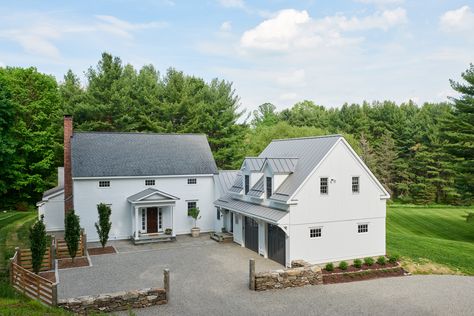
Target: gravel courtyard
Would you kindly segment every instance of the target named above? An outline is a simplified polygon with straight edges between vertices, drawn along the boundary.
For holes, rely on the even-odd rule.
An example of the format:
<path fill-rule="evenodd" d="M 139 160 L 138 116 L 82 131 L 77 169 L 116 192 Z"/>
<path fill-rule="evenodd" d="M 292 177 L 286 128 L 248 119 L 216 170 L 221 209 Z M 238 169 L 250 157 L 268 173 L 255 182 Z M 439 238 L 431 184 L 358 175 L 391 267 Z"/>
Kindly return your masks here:
<path fill-rule="evenodd" d="M 326 315 L 369 314 L 444 315 L 471 315 L 474 308 L 474 277 L 452 276 L 414 276 L 382 279 L 367 281 L 262 292 L 253 292 L 248 290 L 248 259 L 252 257 L 256 259 L 256 271 L 281 268 L 279 264 L 261 257 L 251 251 L 234 244 L 219 244 L 204 236 L 197 239 L 182 237 L 173 243 L 134 246 L 127 242 L 111 242 L 120 253 L 113 255 L 91 256 L 93 267 L 65 270 L 59 270 L 59 297 L 64 298 L 157 286 L 162 287 L 163 268 L 169 268 L 171 276 L 171 293 L 169 305 L 134 310 L 137 315 L 210 315 L 219 314 L 234 315 L 265 314 L 282 315 L 307 315 L 322 314 Z"/>

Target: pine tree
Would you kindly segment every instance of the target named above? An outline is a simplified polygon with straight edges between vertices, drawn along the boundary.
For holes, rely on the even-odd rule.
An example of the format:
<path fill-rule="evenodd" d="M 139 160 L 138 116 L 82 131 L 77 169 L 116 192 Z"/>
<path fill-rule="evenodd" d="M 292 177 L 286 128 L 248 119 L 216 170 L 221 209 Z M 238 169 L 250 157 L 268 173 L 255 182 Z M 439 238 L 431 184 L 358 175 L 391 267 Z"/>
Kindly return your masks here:
<path fill-rule="evenodd" d="M 111 209 L 108 205 L 101 203 L 97 205 L 97 208 L 99 216 L 99 222 L 96 222 L 95 225 L 99 238 L 99 240 L 103 248 L 104 248 L 108 240 L 109 236 L 109 234 L 112 224 L 110 221 L 111 211 L 112 213 Z"/>
<path fill-rule="evenodd" d="M 72 259 L 72 262 L 74 262 L 79 246 L 81 232 L 79 216 L 75 214 L 75 210 L 69 210 L 66 215 L 65 222 L 65 233 L 64 238 L 66 242 L 69 254 Z"/>

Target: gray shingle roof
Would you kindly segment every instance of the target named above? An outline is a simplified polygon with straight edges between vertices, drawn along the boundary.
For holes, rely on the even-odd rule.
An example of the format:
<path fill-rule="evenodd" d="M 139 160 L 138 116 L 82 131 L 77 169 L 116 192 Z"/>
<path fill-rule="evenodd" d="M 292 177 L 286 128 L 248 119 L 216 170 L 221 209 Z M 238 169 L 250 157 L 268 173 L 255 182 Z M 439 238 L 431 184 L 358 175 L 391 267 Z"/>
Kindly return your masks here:
<path fill-rule="evenodd" d="M 328 135 L 330 136 L 312 137 L 276 140 L 272 141 L 263 151 L 259 156 L 261 158 L 298 158 L 296 167 L 293 172 L 286 179 L 274 193 L 270 198 L 278 201 L 287 202 L 291 196 L 309 175 L 312 170 L 317 166 L 328 152 L 342 136 L 340 135 Z"/>
<path fill-rule="evenodd" d="M 79 132 L 72 137 L 72 167 L 73 177 L 137 176 L 172 175 L 216 174 L 218 171 L 205 135 L 199 134 L 163 134 L 141 133 Z"/>
<path fill-rule="evenodd" d="M 64 191 L 64 186 L 60 185 L 62 186 L 57 186 L 48 190 L 43 193 L 43 199 L 48 197 L 54 194 L 59 192 Z"/>
<path fill-rule="evenodd" d="M 227 195 L 220 198 L 214 202 L 215 205 L 226 209 L 240 213 L 244 215 L 253 217 L 267 221 L 271 222 L 276 223 L 286 215 L 288 214 L 286 211 L 275 209 L 268 207 L 254 204 L 247 202 L 234 199 L 229 195 Z"/>

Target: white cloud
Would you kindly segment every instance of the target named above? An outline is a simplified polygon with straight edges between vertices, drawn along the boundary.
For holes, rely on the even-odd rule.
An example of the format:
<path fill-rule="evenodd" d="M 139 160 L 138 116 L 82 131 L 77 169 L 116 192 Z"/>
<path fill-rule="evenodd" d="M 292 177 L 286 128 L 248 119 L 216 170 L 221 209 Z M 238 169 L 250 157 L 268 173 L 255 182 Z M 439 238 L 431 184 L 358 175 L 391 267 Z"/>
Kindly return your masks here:
<path fill-rule="evenodd" d="M 387 10 L 364 17 L 347 17 L 341 14 L 332 16 L 328 16 L 321 19 L 312 19 L 306 10 L 301 11 L 290 9 L 280 11 L 274 16 L 262 22 L 254 28 L 247 31 L 242 35 L 240 43 L 243 48 L 276 51 L 287 51 L 294 49 L 324 46 L 328 47 L 335 46 L 342 46 L 359 42 L 362 38 L 345 36 L 344 33 L 376 29 L 387 30 L 395 26 L 405 23 L 407 19 L 405 10 L 401 8 L 397 8 L 393 10 Z"/>
<path fill-rule="evenodd" d="M 289 92 L 278 95 L 280 96 L 279 97 L 279 98 L 281 101 L 292 102 L 298 101 L 300 97 L 297 93 Z"/>
<path fill-rule="evenodd" d="M 474 14 L 469 6 L 464 6 L 458 9 L 445 12 L 440 18 L 440 26 L 443 31 L 448 32 L 474 32 Z"/>
<path fill-rule="evenodd" d="M 220 0 L 218 1 L 221 6 L 228 8 L 238 8 L 242 9 L 246 8 L 246 5 L 244 1 L 242 0 Z"/>
<path fill-rule="evenodd" d="M 232 25 L 230 21 L 226 21 L 222 23 L 220 27 L 220 31 L 223 32 L 230 32 L 232 28 Z"/>
<path fill-rule="evenodd" d="M 147 29 L 154 28 L 161 28 L 166 26 L 166 23 L 162 22 L 136 23 L 132 23 L 118 18 L 113 16 L 105 15 L 95 15 L 96 18 L 102 22 L 97 25 L 99 29 L 121 37 L 129 38 L 133 38 L 132 32 L 134 31 Z"/>
<path fill-rule="evenodd" d="M 368 4 L 373 4 L 379 6 L 384 6 L 389 5 L 400 4 L 404 2 L 404 0 L 356 0 L 356 2 L 358 2 Z"/>
<path fill-rule="evenodd" d="M 302 86 L 306 84 L 306 80 L 305 71 L 304 69 L 296 69 L 298 70 L 291 71 L 287 73 L 277 76 L 276 81 L 279 84 L 285 86 Z"/>

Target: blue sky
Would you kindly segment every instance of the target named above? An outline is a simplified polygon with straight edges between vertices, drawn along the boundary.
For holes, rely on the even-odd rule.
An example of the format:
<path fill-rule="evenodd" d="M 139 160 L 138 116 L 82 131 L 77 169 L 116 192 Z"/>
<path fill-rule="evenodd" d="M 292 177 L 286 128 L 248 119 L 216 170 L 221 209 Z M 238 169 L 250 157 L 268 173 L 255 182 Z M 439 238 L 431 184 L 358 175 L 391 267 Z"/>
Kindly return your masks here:
<path fill-rule="evenodd" d="M 233 82 L 244 109 L 252 110 L 264 102 L 271 102 L 281 109 L 305 99 L 312 100 L 318 104 L 335 107 L 345 103 L 390 99 L 399 102 L 413 100 L 418 103 L 429 101 L 443 101 L 452 93 L 447 79 L 459 79 L 461 74 L 474 59 L 474 1 L 463 0 L 413 1 L 405 0 L 285 1 L 281 0 L 263 1 L 228 0 L 181 1 L 174 0 L 98 0 L 90 1 L 0 1 L 0 66 L 35 66 L 41 71 L 55 76 L 60 80 L 69 68 L 82 77 L 83 72 L 99 60 L 101 52 L 107 51 L 138 68 L 150 62 L 163 73 L 169 66 L 208 80 L 216 77 Z"/>

